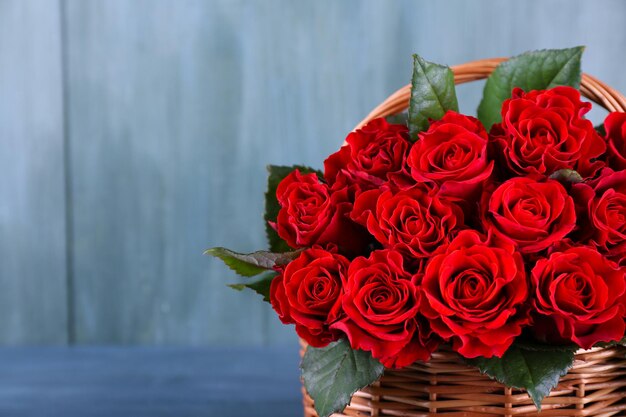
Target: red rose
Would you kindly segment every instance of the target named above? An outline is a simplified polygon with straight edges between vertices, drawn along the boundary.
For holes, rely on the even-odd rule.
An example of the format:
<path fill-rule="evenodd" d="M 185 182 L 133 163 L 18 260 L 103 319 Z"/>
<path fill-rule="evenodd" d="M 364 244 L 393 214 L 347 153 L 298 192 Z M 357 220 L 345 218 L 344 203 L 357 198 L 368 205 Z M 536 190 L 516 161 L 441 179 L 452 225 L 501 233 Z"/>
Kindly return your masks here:
<path fill-rule="evenodd" d="M 488 135 L 481 123 L 475 118 L 448 111 L 441 120 L 432 123 L 427 131 L 420 134 L 419 139 L 414 145 L 409 153 L 408 162 L 412 177 L 419 182 L 432 182 L 441 187 L 441 194 L 463 198 L 467 198 L 478 193 L 482 185 L 491 175 L 493 168 L 493 162 L 488 160 L 487 153 Z"/>
<path fill-rule="evenodd" d="M 616 170 L 626 169 L 626 113 L 619 112 L 609 113 L 604 123 L 608 148 L 607 156 L 608 162 L 610 167 Z"/>
<path fill-rule="evenodd" d="M 327 185 L 320 183 L 316 174 L 302 174 L 296 169 L 281 181 L 277 188 L 276 196 L 281 207 L 274 226 L 279 236 L 286 241 L 290 247 L 295 248 L 309 247 L 315 244 L 324 245 L 329 243 L 338 245 L 340 249 L 350 253 L 357 253 L 368 243 L 364 232 L 361 227 L 350 220 L 348 216 L 352 206 L 348 199 L 347 189 L 342 189 L 331 191 Z"/>
<path fill-rule="evenodd" d="M 504 244 L 500 247 L 493 247 L 474 231 L 466 230 L 461 232 L 448 246 L 444 247 L 428 262 L 422 282 L 422 290 L 425 296 L 421 306 L 421 311 L 430 321 L 432 331 L 446 340 L 452 340 L 454 350 L 468 358 L 502 356 L 529 322 L 526 306 L 528 287 L 522 258 L 512 245 Z"/>
<path fill-rule="evenodd" d="M 512 98 L 505 101 L 502 108 L 502 122 L 493 126 L 491 133 L 496 155 L 502 155 L 504 164 L 511 171 L 519 175 L 534 174 L 549 175 L 560 169 L 574 169 L 584 177 L 591 177 L 602 166 L 602 162 L 593 160 L 605 152 L 606 148 L 604 140 L 598 135 L 590 121 L 583 117 L 591 108 L 591 104 L 581 102 L 579 90 L 569 87 L 557 87 L 549 90 L 536 90 L 525 93 L 519 88 L 513 89 Z"/>
<path fill-rule="evenodd" d="M 410 146 L 408 129 L 405 125 L 389 124 L 383 117 L 371 121 L 363 127 L 349 134 L 346 139 L 347 145 L 343 146 L 339 151 L 329 156 L 324 163 L 325 170 L 324 178 L 331 187 L 339 186 L 341 188 L 348 185 L 357 192 L 379 187 L 388 181 L 399 183 L 412 182 L 406 170 L 405 164 L 406 156 Z"/>
<path fill-rule="evenodd" d="M 625 269 L 608 260 L 595 250 L 585 247 L 574 247 L 561 252 L 552 253 L 548 259 L 539 260 L 530 274 L 534 291 L 534 331 L 539 339 L 552 343 L 563 343 L 572 342 L 585 349 L 589 349 L 599 342 L 617 341 L 624 337 L 626 328 L 624 319 L 625 311 L 624 297 L 626 289 Z"/>
<path fill-rule="evenodd" d="M 407 272 L 404 268 L 402 254 L 389 250 L 373 251 L 369 258 L 359 257 L 350 264 L 347 278 L 344 284 L 344 292 L 342 304 L 346 317 L 330 327 L 346 333 L 353 348 L 369 351 L 387 367 L 404 367 L 418 360 L 427 360 L 437 346 L 437 342 L 431 337 L 427 325 L 420 320 L 417 315 L 420 302 L 420 297 L 417 284 L 418 277 Z"/>
<path fill-rule="evenodd" d="M 349 262 L 345 257 L 319 248 L 306 249 L 294 260 L 287 265 L 284 269 L 272 282 L 270 290 L 270 298 L 272 306 L 284 324 L 296 324 L 296 333 L 310 345 L 316 347 L 323 347 L 338 339 L 341 333 L 335 330 L 330 330 L 329 326 L 341 316 L 341 304 L 342 282 L 347 271 Z"/>
<path fill-rule="evenodd" d="M 609 169 L 604 169 L 598 179 L 588 184 L 582 183 L 573 185 L 573 190 L 582 211 L 587 217 L 586 222 L 581 225 L 581 239 L 589 243 L 606 256 L 621 265 L 626 265 L 626 170 L 615 172 Z"/>
<path fill-rule="evenodd" d="M 419 186 L 395 193 L 381 190 L 372 190 L 364 192 L 357 198 L 351 215 L 353 219 L 366 226 L 368 230 L 384 247 L 396 249 L 402 253 L 409 259 L 413 258 L 420 259 L 429 257 L 439 246 L 450 242 L 453 232 L 463 226 L 464 212 L 455 204 L 439 197 L 433 192 Z"/>
<path fill-rule="evenodd" d="M 490 195 L 486 191 L 483 197 L 483 222 L 486 230 L 498 237 L 510 240 L 519 248 L 520 252 L 527 254 L 539 252 L 562 239 L 576 227 L 576 212 L 574 202 L 565 189 L 558 181 L 548 179 L 542 182 L 527 178 L 513 178 L 503 183 Z"/>

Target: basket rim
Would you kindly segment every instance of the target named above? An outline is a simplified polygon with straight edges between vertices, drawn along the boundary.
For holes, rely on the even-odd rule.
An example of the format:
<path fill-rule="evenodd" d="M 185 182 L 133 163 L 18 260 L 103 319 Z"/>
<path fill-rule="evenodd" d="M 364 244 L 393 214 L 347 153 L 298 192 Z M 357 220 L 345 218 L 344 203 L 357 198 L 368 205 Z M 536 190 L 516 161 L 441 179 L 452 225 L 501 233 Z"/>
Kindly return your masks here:
<path fill-rule="evenodd" d="M 589 74 L 583 73 L 581 78 L 580 91 L 583 96 L 610 112 L 626 112 L 626 98 L 617 90 Z M 479 80 L 487 78 L 496 68 L 500 64 L 510 58 L 497 57 L 472 61 L 450 67 L 454 75 L 454 80 L 456 85 Z M 373 119 L 400 113 L 408 108 L 410 96 L 411 85 L 407 84 L 390 95 L 377 106 L 360 122 L 356 125 L 355 130 L 360 128 Z"/>

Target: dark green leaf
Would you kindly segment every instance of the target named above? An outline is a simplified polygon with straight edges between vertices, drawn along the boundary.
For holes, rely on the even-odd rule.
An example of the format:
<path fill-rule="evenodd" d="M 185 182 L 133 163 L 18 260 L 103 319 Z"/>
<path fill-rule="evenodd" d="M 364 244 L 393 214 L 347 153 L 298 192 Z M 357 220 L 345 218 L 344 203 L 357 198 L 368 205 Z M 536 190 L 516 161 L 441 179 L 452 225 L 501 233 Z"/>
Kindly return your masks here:
<path fill-rule="evenodd" d="M 571 344 L 560 345 L 540 343 L 536 341 L 532 341 L 525 339 L 518 338 L 515 342 L 515 346 L 522 349 L 526 350 L 537 351 L 574 351 L 578 350 L 578 346 Z"/>
<path fill-rule="evenodd" d="M 411 95 L 408 115 L 410 135 L 413 140 L 417 140 L 417 133 L 429 128 L 429 119 L 438 120 L 449 110 L 458 111 L 458 103 L 455 89 L 454 76 L 449 67 L 444 66 L 432 63 L 426 61 L 418 55 L 414 55 L 414 67 L 412 79 Z"/>
<path fill-rule="evenodd" d="M 228 285 L 229 287 L 239 291 L 241 291 L 248 288 L 263 296 L 263 300 L 270 303 L 270 289 L 271 283 L 276 276 L 277 273 L 271 272 L 266 274 L 265 274 L 251 282 L 236 284 L 232 284 Z"/>
<path fill-rule="evenodd" d="M 268 270 L 272 270 L 275 266 L 287 264 L 298 256 L 298 252 L 275 253 L 264 251 L 260 251 L 248 254 L 238 253 L 222 247 L 217 247 L 206 250 L 205 254 L 219 258 L 231 269 L 242 276 L 249 277 L 255 276 Z"/>
<path fill-rule="evenodd" d="M 583 182 L 583 178 L 577 171 L 570 169 L 560 169 L 549 176 L 549 178 L 556 180 L 563 183 L 578 183 Z"/>
<path fill-rule="evenodd" d="M 513 345 L 502 358 L 485 358 L 467 359 L 468 363 L 479 368 L 481 372 L 509 387 L 528 390 L 527 391 L 539 411 L 542 401 L 558 383 L 561 377 L 565 375 L 573 365 L 575 348 L 550 350 L 544 349 L 528 349 Z"/>
<path fill-rule="evenodd" d="M 604 124 L 602 124 L 595 127 L 596 132 L 601 136 L 604 137 L 606 136 L 606 130 Z"/>
<path fill-rule="evenodd" d="M 313 399 L 315 404 L 315 409 L 320 417 L 329 417 L 332 413 L 342 411 L 349 403 L 353 393 L 371 384 L 380 378 L 384 371 L 383 365 L 372 357 L 370 353 L 358 350 L 353 350 L 347 340 L 343 339 L 324 348 L 320 349 L 309 347 L 302 361 L 302 376 L 306 390 Z"/>
<path fill-rule="evenodd" d="M 408 115 L 407 111 L 402 113 L 396 114 L 388 116 L 385 118 L 388 123 L 393 124 L 398 124 L 406 126 L 408 126 Z"/>
<path fill-rule="evenodd" d="M 301 173 L 316 173 L 321 179 L 322 173 L 311 168 L 302 166 L 279 166 L 269 165 L 268 170 L 269 174 L 268 179 L 268 187 L 265 196 L 265 214 L 264 218 L 266 223 L 266 230 L 270 252 L 287 252 L 293 250 L 278 235 L 276 231 L 271 226 L 268 222 L 275 222 L 279 212 L 280 206 L 276 197 L 276 190 L 279 183 L 295 169 L 299 169 Z"/>
<path fill-rule="evenodd" d="M 524 53 L 500 64 L 489 77 L 484 88 L 483 97 L 478 109 L 478 116 L 488 131 L 492 125 L 501 121 L 501 108 L 504 101 L 509 98 L 514 87 L 519 87 L 526 91 L 552 88 L 558 86 L 570 86 L 579 89 L 581 78 L 581 58 L 585 47 L 573 47 L 575 48 L 552 50 L 543 50 Z"/>
<path fill-rule="evenodd" d="M 600 347 L 607 347 L 622 346 L 626 347 L 626 337 L 625 337 L 618 341 L 608 342 L 601 342 L 596 344 L 595 346 Z"/>

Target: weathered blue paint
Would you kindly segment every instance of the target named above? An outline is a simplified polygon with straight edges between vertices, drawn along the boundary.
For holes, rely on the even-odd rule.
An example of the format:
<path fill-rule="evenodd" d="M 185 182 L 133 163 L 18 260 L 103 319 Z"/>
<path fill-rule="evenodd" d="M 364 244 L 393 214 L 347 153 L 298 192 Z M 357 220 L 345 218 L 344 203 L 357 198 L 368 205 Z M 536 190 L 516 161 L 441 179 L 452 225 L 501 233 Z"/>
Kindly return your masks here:
<path fill-rule="evenodd" d="M 0 181 L 0 342 L 38 342 L 174 344 L 280 344 L 294 341 L 293 329 L 282 327 L 267 306 L 261 305 L 253 294 L 236 294 L 223 285 L 237 279 L 217 261 L 200 256 L 204 248 L 220 244 L 244 251 L 264 246 L 262 214 L 265 165 L 302 163 L 320 168 L 323 158 L 338 148 L 346 133 L 376 104 L 408 81 L 413 51 L 432 61 L 453 64 L 484 57 L 512 55 L 529 49 L 588 45 L 583 68 L 617 88 L 626 90 L 626 27 L 626 3 L 618 0 L 583 1 L 535 0 L 520 2 L 491 0 L 357 1 L 303 1 L 179 0 L 41 1 L 0 0 L 0 161 L 6 182 Z M 473 113 L 482 89 L 481 83 L 459 87 L 461 110 Z M 61 62 L 68 80 L 62 89 Z M 63 108 L 67 123 L 63 132 Z"/>
<path fill-rule="evenodd" d="M 60 22 L 60 12 L 57 2 L 33 1 L 0 1 L 0 342 L 4 344 L 67 343 L 66 261 L 63 104 Z"/>

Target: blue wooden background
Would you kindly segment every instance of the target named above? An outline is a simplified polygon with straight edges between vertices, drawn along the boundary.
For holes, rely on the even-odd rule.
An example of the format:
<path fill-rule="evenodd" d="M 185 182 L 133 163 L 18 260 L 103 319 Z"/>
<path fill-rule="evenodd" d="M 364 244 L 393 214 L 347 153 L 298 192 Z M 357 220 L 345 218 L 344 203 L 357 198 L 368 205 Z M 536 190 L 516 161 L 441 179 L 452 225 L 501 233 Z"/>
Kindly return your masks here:
<path fill-rule="evenodd" d="M 264 247 L 262 216 L 265 165 L 302 163 L 319 167 L 324 157 L 338 148 L 345 134 L 376 104 L 409 80 L 412 51 L 433 61 L 452 64 L 485 57 L 512 55 L 529 49 L 588 45 L 583 68 L 625 92 L 626 88 L 626 2 L 619 0 L 535 0 L 317 1 L 169 0 L 0 0 L 0 344 L 91 344 L 258 345 L 294 343 L 292 329 L 281 327 L 269 308 L 250 294 L 237 294 L 224 286 L 237 279 L 216 261 L 201 256 L 205 248 L 220 244 L 244 251 Z M 462 111 L 474 112 L 482 84 L 459 87 Z"/>

